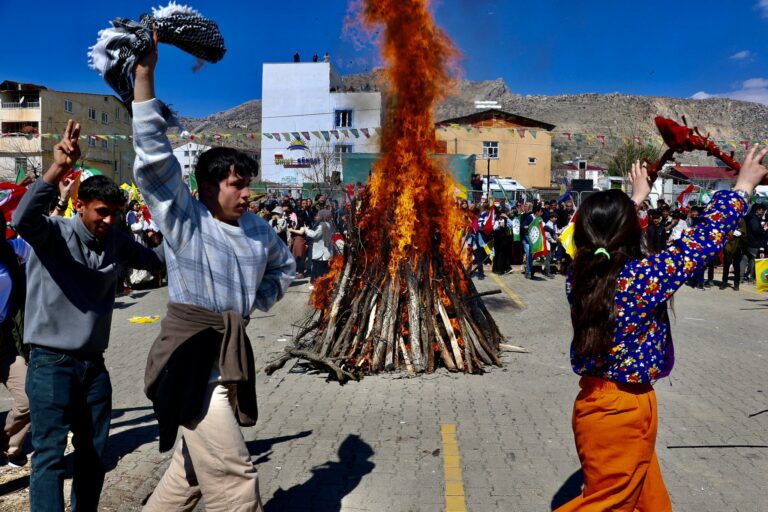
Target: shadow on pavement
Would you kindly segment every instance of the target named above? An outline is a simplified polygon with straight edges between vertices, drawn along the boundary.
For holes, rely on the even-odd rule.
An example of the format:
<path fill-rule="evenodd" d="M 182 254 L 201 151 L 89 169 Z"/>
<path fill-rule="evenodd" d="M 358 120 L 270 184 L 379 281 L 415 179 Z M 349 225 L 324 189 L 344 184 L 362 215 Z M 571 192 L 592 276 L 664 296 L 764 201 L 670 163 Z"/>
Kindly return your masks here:
<path fill-rule="evenodd" d="M 159 437 L 159 431 L 157 423 L 153 419 L 151 424 L 136 427 L 112 434 L 107 442 L 106 455 L 107 471 L 113 470 L 117 465 L 121 458 L 133 452 L 138 448 L 148 443 L 157 441 Z"/>
<path fill-rule="evenodd" d="M 266 439 L 262 439 L 245 442 L 249 452 L 252 456 L 260 456 L 253 463 L 257 465 L 263 463 L 268 462 L 272 453 L 271 449 L 273 445 L 310 436 L 313 431 L 304 431 L 297 434 Z"/>
<path fill-rule="evenodd" d="M 0 483 L 0 497 L 29 487 L 29 475 L 25 475 L 25 476 L 6 481 Z"/>
<path fill-rule="evenodd" d="M 270 500 L 264 506 L 265 512 L 280 512 L 292 510 L 308 510 L 306 505 L 311 504 L 311 509 L 315 512 L 340 512 L 342 508 L 342 499 L 356 488 L 364 476 L 373 471 L 375 464 L 368 460 L 374 453 L 373 448 L 356 435 L 349 435 L 342 443 L 338 450 L 338 462 L 329 462 L 311 469 L 312 476 L 308 481 L 294 486 L 286 490 L 278 489 Z"/>
<path fill-rule="evenodd" d="M 582 470 L 578 469 L 567 479 L 557 491 L 553 497 L 551 503 L 551 510 L 554 510 L 568 502 L 582 493 L 583 479 Z"/>

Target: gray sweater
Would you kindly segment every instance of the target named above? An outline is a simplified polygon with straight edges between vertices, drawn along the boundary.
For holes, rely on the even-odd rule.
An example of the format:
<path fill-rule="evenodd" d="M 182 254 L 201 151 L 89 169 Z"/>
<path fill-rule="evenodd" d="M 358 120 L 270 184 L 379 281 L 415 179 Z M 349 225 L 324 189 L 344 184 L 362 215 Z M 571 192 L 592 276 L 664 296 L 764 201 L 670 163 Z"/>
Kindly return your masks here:
<path fill-rule="evenodd" d="M 113 228 L 105 238 L 97 239 L 86 227 L 78 216 L 72 218 L 48 217 L 48 208 L 58 188 L 38 179 L 25 194 L 13 216 L 13 224 L 17 231 L 34 248 L 27 265 L 27 288 L 24 342 L 56 349 L 92 353 L 102 353 L 108 345 L 116 289 L 118 264 L 133 268 L 154 270 L 161 268 L 163 263 L 162 252 L 148 249 L 134 241 L 132 237 Z"/>

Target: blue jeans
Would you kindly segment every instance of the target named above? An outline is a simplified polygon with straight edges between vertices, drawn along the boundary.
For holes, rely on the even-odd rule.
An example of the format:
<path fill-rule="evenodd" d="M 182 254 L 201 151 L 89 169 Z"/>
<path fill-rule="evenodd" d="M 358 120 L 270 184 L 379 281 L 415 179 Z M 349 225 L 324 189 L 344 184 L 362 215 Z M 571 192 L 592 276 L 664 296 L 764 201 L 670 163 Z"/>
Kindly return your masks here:
<path fill-rule="evenodd" d="M 107 465 L 105 459 L 111 412 L 111 382 L 101 354 L 88 355 L 60 352 L 35 346 L 31 352 L 27 376 L 26 391 L 29 398 L 32 424 L 32 442 L 34 449 L 30 482 L 30 507 L 31 512 L 64 511 L 63 484 L 65 476 L 65 451 L 69 430 L 73 432 L 74 460 L 73 482 L 71 496 L 71 511 L 76 512 L 97 510 Z"/>
<path fill-rule="evenodd" d="M 532 274 L 532 257 L 530 243 L 525 239 L 521 242 L 523 243 L 523 247 L 525 255 L 526 274 Z"/>

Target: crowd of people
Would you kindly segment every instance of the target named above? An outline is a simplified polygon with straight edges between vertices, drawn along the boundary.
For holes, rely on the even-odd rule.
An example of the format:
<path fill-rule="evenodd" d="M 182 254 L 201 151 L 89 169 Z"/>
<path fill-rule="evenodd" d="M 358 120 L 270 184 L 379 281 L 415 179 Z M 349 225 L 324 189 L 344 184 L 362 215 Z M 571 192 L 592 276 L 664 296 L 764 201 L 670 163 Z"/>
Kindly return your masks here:
<path fill-rule="evenodd" d="M 341 254 L 344 244 L 346 227 L 344 213 L 337 200 L 328 198 L 323 194 L 316 194 L 314 198 L 296 198 L 289 194 L 280 197 L 249 202 L 249 210 L 268 222 L 280 239 L 289 247 L 296 262 L 297 278 L 309 277 L 311 290 L 315 280 L 324 275 L 330 270 L 329 262 L 333 256 Z"/>
<path fill-rule="evenodd" d="M 570 195 L 557 200 L 534 202 L 496 201 L 491 205 L 486 200 L 474 205 L 462 199 L 457 203 L 467 218 L 466 244 L 474 251 L 473 275 L 482 280 L 485 276 L 485 266 L 498 275 L 512 273 L 516 267 L 526 278 L 533 279 L 538 268 L 549 279 L 559 272 L 565 274 L 571 260 L 561 242 L 561 236 L 574 219 L 576 208 Z M 739 290 L 741 282 L 755 283 L 755 260 L 765 258 L 768 247 L 768 218 L 765 204 L 755 200 L 751 205 L 749 213 L 741 219 L 738 228 L 730 234 L 724 248 L 692 276 L 687 284 L 701 290 L 717 285 L 721 289 L 727 289 L 731 281 L 734 290 Z M 650 254 L 662 252 L 668 244 L 681 238 L 685 230 L 694 228 L 700 224 L 707 205 L 694 202 L 683 205 L 671 205 L 663 199 L 658 199 L 654 208 L 648 199 L 637 205 L 637 213 L 643 232 L 643 242 L 646 253 Z M 530 227 L 540 221 L 546 238 L 547 251 L 538 257 L 531 251 Z M 716 267 L 722 265 L 719 284 L 716 283 Z"/>

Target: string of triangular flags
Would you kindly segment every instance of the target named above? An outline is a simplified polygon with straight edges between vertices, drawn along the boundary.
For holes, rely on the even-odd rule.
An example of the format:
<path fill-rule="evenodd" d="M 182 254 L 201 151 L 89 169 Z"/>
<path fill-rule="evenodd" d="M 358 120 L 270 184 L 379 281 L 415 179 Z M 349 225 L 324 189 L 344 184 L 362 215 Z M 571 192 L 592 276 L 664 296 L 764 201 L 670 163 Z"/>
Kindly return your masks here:
<path fill-rule="evenodd" d="M 367 139 L 380 135 L 381 127 L 369 127 L 367 128 L 350 128 L 330 130 L 301 131 L 297 132 L 271 132 L 209 133 L 196 133 L 168 134 L 169 140 L 203 140 L 216 141 L 224 139 L 254 139 L 261 138 L 288 142 L 297 141 L 311 141 L 312 137 L 328 141 L 353 138 L 358 139 L 362 137 Z M 98 134 L 80 134 L 80 140 L 104 140 L 108 141 L 133 140 L 133 135 Z M 15 132 L 13 133 L 3 133 L 1 137 L 52 138 L 59 141 L 62 135 L 49 133 L 34 134 Z"/>
<path fill-rule="evenodd" d="M 169 140 L 210 141 L 218 141 L 232 139 L 264 139 L 289 142 L 296 141 L 310 141 L 314 139 L 329 141 L 363 137 L 367 139 L 381 134 L 381 127 L 370 127 L 368 128 L 349 128 L 330 130 L 278 132 L 197 133 L 169 134 Z M 513 138 L 524 139 L 530 138 L 535 139 L 541 134 L 556 139 L 561 143 L 570 143 L 609 146 L 616 146 L 630 142 L 640 145 L 663 145 L 661 136 L 636 135 L 630 136 L 619 136 L 596 133 L 539 130 L 530 128 L 505 128 Z M 743 147 L 746 151 L 753 144 L 768 145 L 768 139 L 760 140 L 742 137 L 736 137 L 725 139 L 713 139 L 718 146 L 725 148 L 739 149 Z M 80 134 L 80 140 L 126 141 L 132 139 L 132 135 L 98 134 Z M 59 141 L 62 135 L 47 133 L 37 134 L 19 133 L 3 133 L 2 137 L 52 138 Z M 450 125 L 448 126 L 437 126 L 436 130 L 446 132 L 449 127 L 460 127 L 467 131 L 492 134 L 498 133 L 487 128 L 465 125 Z M 493 130 L 499 130 L 496 126 Z"/>

